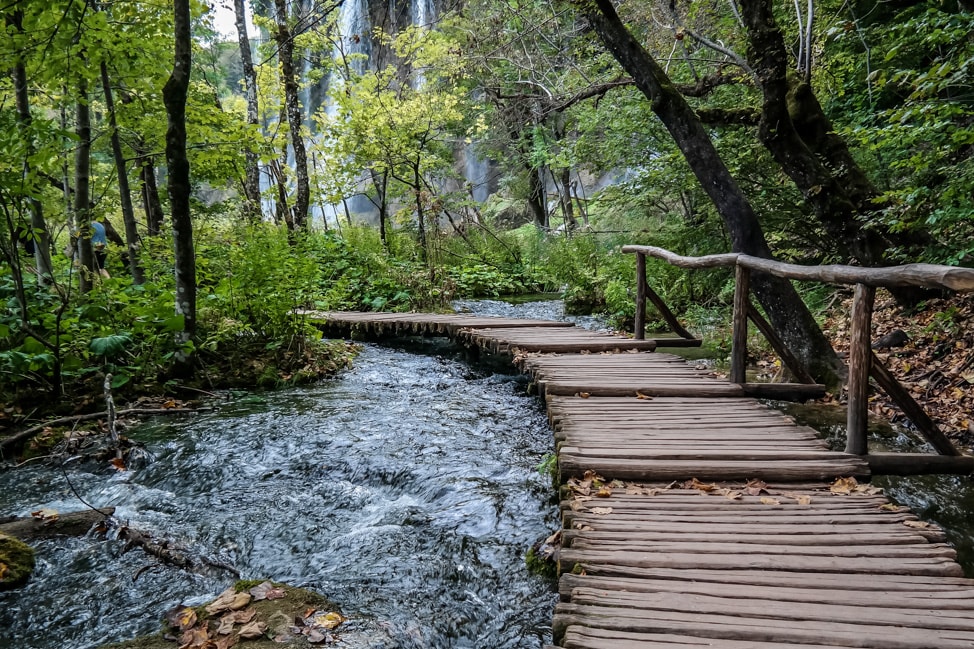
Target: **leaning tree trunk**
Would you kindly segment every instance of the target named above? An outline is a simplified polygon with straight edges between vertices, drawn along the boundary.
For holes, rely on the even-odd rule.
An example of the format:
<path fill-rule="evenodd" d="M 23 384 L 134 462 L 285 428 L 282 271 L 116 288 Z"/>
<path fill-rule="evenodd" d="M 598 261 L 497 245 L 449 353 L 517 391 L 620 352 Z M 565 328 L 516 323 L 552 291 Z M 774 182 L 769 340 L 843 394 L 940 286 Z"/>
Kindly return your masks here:
<path fill-rule="evenodd" d="M 756 215 L 739 186 L 720 157 L 701 122 L 656 61 L 640 44 L 622 23 L 610 0 L 584 0 L 577 4 L 612 54 L 633 78 L 637 86 L 650 101 L 652 109 L 672 136 L 698 180 L 721 216 L 729 233 L 734 251 L 767 258 L 772 256 Z M 841 366 L 837 356 L 793 286 L 786 280 L 765 274 L 755 274 L 751 280 L 753 290 L 776 330 L 811 375 L 833 385 Z"/>
<path fill-rule="evenodd" d="M 34 255 L 38 281 L 43 284 L 49 281 L 52 276 L 51 241 L 41 202 L 32 196 L 28 201 L 31 217 L 31 229 L 34 240 Z M 19 57 L 15 61 L 12 71 L 16 108 L 18 119 L 26 137 L 30 140 L 30 129 L 32 122 L 29 100 L 27 75 L 23 59 Z M 8 18 L 6 22 L 19 32 L 23 31 L 23 13 L 18 8 Z M 31 174 L 29 161 L 25 161 L 23 171 L 25 175 Z M 34 147 L 29 144 L 28 155 L 33 153 Z"/>
<path fill-rule="evenodd" d="M 185 112 L 192 62 L 192 48 L 189 0 L 174 0 L 174 69 L 163 89 L 163 98 L 168 117 L 166 137 L 166 154 L 168 169 L 168 187 L 174 243 L 176 291 L 175 313 L 184 317 L 183 329 L 177 334 L 176 374 L 185 376 L 193 374 L 194 354 L 188 350 L 196 332 L 196 273 L 190 207 L 190 167 L 186 149 L 186 129 Z"/>
<path fill-rule="evenodd" d="M 76 110 L 76 132 L 78 139 L 75 161 L 75 179 L 74 210 L 76 230 L 78 234 L 78 251 L 80 263 L 79 290 L 83 293 L 89 293 L 93 287 L 92 277 L 98 272 L 95 266 L 91 240 L 90 189 L 90 162 L 91 140 L 90 111 L 86 80 L 81 79 L 79 83 Z"/>
<path fill-rule="evenodd" d="M 144 284 L 144 273 L 139 261 L 140 244 L 136 221 L 131 196 L 127 166 L 119 136 L 113 94 L 108 73 L 107 64 L 103 61 L 101 65 L 101 78 L 111 134 L 111 145 L 116 167 L 121 207 L 125 232 L 125 243 L 128 255 L 129 270 L 135 284 Z"/>
<path fill-rule="evenodd" d="M 256 137 L 260 129 L 257 90 L 257 77 L 254 66 L 248 34 L 246 28 L 246 13 L 245 0 L 234 0 L 235 19 L 246 92 L 247 112 L 247 122 L 251 129 L 251 137 Z M 258 155 L 252 146 L 248 145 L 245 152 L 245 177 L 243 186 L 246 202 L 246 214 L 253 222 L 261 221 L 261 208 Z"/>
<path fill-rule="evenodd" d="M 293 221 L 295 230 L 306 226 L 310 201 L 310 188 L 306 150 L 302 134 L 302 119 L 298 93 L 298 84 L 294 68 L 293 55 L 294 48 L 293 37 L 288 26 L 286 0 L 275 0 L 277 19 L 277 30 L 275 37 L 277 44 L 285 97 L 285 105 L 294 156 L 296 183 L 296 195 L 293 210 Z"/>
<path fill-rule="evenodd" d="M 878 193 L 871 186 L 845 147 L 836 147 L 837 136 L 831 130 L 830 126 L 810 88 L 789 71 L 788 59 L 782 34 L 774 19 L 770 0 L 740 0 L 741 13 L 748 39 L 748 59 L 756 74 L 763 96 L 758 132 L 760 139 L 784 172 L 797 186 L 821 223 L 845 257 L 853 257 L 865 265 L 881 265 L 888 244 L 877 231 L 863 227 L 858 217 Z M 797 131 L 794 116 L 803 124 L 807 140 Z"/>

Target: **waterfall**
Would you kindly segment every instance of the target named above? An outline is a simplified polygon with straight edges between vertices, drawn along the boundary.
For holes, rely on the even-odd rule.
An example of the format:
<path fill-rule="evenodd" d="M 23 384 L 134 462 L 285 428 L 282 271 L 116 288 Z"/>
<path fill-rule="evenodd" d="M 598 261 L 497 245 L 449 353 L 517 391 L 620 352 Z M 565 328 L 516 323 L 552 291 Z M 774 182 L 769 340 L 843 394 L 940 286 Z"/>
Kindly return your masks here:
<path fill-rule="evenodd" d="M 432 28 L 432 24 L 436 17 L 436 10 L 433 0 L 412 0 L 413 4 L 411 10 L 412 24 L 416 26 L 424 27 L 428 29 Z"/>

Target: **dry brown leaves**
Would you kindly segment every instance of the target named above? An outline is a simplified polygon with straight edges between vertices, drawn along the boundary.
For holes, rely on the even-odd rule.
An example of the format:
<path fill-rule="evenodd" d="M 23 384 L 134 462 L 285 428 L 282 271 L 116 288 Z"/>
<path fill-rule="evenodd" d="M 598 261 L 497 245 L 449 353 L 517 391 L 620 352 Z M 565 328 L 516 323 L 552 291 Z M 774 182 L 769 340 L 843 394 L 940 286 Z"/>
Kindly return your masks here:
<path fill-rule="evenodd" d="M 946 299 L 929 299 L 917 313 L 906 314 L 885 291 L 878 291 L 874 314 L 872 337 L 874 341 L 897 329 L 904 331 L 910 338 L 903 347 L 876 351 L 877 356 L 948 436 L 966 445 L 974 444 L 974 294 L 959 295 Z M 848 352 L 850 297 L 843 302 L 826 321 L 824 329 L 838 352 Z M 905 416 L 884 392 L 878 391 L 871 396 L 870 405 L 873 414 L 895 423 L 905 423 Z"/>
<path fill-rule="evenodd" d="M 830 493 L 837 495 L 847 495 L 856 494 L 875 495 L 884 493 L 882 489 L 868 484 L 859 484 L 857 480 L 853 477 L 839 477 L 830 486 Z"/>
<path fill-rule="evenodd" d="M 296 616 L 290 626 L 272 631 L 250 603 L 255 601 L 281 599 L 287 596 L 286 590 L 266 581 L 245 592 L 238 592 L 232 587 L 227 589 L 205 609 L 209 617 L 200 618 L 194 609 L 181 606 L 170 611 L 165 617 L 169 627 L 179 635 L 168 638 L 179 641 L 179 649 L 228 649 L 244 641 L 273 637 L 274 642 L 287 642 L 299 637 L 311 644 L 336 642 L 338 638 L 332 632 L 347 620 L 338 612 L 321 612 L 311 608 Z"/>

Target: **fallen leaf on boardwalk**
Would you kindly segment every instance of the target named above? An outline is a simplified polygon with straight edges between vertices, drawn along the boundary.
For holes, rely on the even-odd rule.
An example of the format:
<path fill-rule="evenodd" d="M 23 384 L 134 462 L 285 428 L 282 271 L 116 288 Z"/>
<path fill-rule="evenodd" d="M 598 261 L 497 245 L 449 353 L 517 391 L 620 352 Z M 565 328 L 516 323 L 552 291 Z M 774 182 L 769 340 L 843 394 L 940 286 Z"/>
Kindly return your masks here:
<path fill-rule="evenodd" d="M 727 490 L 723 490 L 726 492 L 722 494 L 727 498 L 731 500 L 738 500 L 742 498 L 743 494 L 739 491 Z"/>
<path fill-rule="evenodd" d="M 636 398 L 642 400 L 649 400 L 653 399 L 653 397 L 649 395 L 647 395 L 637 390 L 636 394 Z"/>
<path fill-rule="evenodd" d="M 744 490 L 747 495 L 756 496 L 766 492 L 768 484 L 761 480 L 751 480 L 746 483 Z"/>
<path fill-rule="evenodd" d="M 123 459 L 121 458 L 113 458 L 110 463 L 112 467 L 119 471 L 126 471 L 127 468 Z"/>
<path fill-rule="evenodd" d="M 333 630 L 347 620 L 340 613 L 334 612 L 330 612 L 323 615 L 318 615 L 313 618 L 313 625 L 329 630 Z"/>
<path fill-rule="evenodd" d="M 930 527 L 930 523 L 924 521 L 912 520 L 903 521 L 903 524 L 909 527 L 917 529 L 925 529 Z"/>
<path fill-rule="evenodd" d="M 883 489 L 878 487 L 873 486 L 868 484 L 858 485 L 855 489 L 855 493 L 860 493 L 868 495 L 877 495 L 883 493 Z"/>
<path fill-rule="evenodd" d="M 590 509 L 591 513 L 598 515 L 604 515 L 612 513 L 613 509 L 610 507 L 594 507 Z"/>
<path fill-rule="evenodd" d="M 845 478 L 837 478 L 830 486 L 830 492 L 834 494 L 850 494 L 855 490 L 858 485 L 857 480 L 853 477 L 849 477 Z"/>
<path fill-rule="evenodd" d="M 578 397 L 586 399 L 590 397 L 590 393 L 586 392 L 580 392 L 575 395 Z"/>
<path fill-rule="evenodd" d="M 576 530 L 583 531 L 595 531 L 593 530 L 595 529 L 590 526 L 580 523 L 576 523 L 574 526 Z"/>
<path fill-rule="evenodd" d="M 708 493 L 717 489 L 717 485 L 714 483 L 704 483 L 695 478 L 684 484 L 684 488 L 697 490 L 704 493 Z"/>
<path fill-rule="evenodd" d="M 624 488 L 627 486 L 623 481 L 616 479 L 609 483 L 609 486 L 615 489 L 619 489 Z"/>
<path fill-rule="evenodd" d="M 774 498 L 768 497 L 761 497 L 760 502 L 765 505 L 775 506 L 781 504 L 779 500 Z"/>
<path fill-rule="evenodd" d="M 803 494 L 801 495 L 794 496 L 795 501 L 796 499 L 797 504 L 801 505 L 806 506 L 811 504 L 811 496 Z"/>
<path fill-rule="evenodd" d="M 270 581 L 266 581 L 252 588 L 248 591 L 255 601 L 279 599 L 285 597 L 285 591 L 280 588 L 275 588 Z"/>
<path fill-rule="evenodd" d="M 31 511 L 31 516 L 46 523 L 52 523 L 58 520 L 59 516 L 58 512 L 56 510 L 48 508 L 43 508 L 32 512 Z"/>
<path fill-rule="evenodd" d="M 909 509 L 906 507 L 902 507 L 893 503 L 887 503 L 880 506 L 881 510 L 897 512 Z"/>
<path fill-rule="evenodd" d="M 267 628 L 265 622 L 253 621 L 242 628 L 239 633 L 239 637 L 246 639 L 255 639 L 263 636 Z"/>
<path fill-rule="evenodd" d="M 597 497 L 604 498 L 609 498 L 612 494 L 612 489 L 608 486 L 604 485 L 599 488 L 595 495 Z"/>

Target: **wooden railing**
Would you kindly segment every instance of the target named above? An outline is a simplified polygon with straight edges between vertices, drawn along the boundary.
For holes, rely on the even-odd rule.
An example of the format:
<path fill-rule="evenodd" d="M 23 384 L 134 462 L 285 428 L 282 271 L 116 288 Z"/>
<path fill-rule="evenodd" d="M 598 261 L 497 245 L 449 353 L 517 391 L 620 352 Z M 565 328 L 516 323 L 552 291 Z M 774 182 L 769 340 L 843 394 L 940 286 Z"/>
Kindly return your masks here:
<path fill-rule="evenodd" d="M 692 338 L 649 285 L 646 275 L 646 256 L 658 258 L 678 267 L 689 269 L 735 267 L 735 285 L 730 382 L 746 384 L 747 330 L 749 319 L 759 329 L 788 368 L 802 384 L 815 383 L 749 300 L 750 272 L 762 272 L 789 279 L 855 286 L 852 310 L 847 387 L 848 404 L 846 452 L 867 457 L 873 473 L 905 474 L 928 473 L 974 473 L 974 458 L 962 455 L 910 394 L 893 376 L 871 349 L 870 330 L 876 288 L 908 286 L 966 292 L 974 291 L 974 269 L 925 264 L 911 264 L 897 267 L 871 268 L 837 265 L 802 266 L 736 253 L 691 257 L 682 256 L 658 247 L 629 245 L 622 248 L 622 252 L 636 254 L 637 280 L 635 337 L 644 337 L 646 300 L 648 296 L 662 316 L 681 337 Z M 867 443 L 868 397 L 870 376 L 893 399 L 918 430 L 940 455 L 918 454 L 893 454 L 869 455 Z"/>

